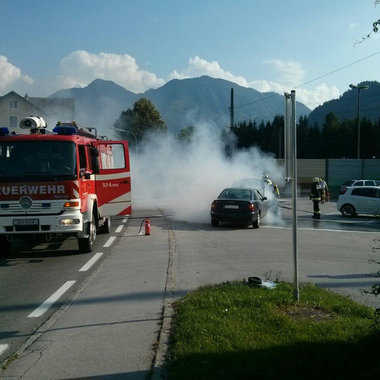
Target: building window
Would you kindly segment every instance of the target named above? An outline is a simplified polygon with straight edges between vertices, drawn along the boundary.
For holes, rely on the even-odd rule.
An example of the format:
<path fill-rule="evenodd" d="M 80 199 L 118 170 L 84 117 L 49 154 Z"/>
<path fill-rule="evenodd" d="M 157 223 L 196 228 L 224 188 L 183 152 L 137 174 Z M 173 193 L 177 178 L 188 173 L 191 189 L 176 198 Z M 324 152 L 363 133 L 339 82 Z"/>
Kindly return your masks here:
<path fill-rule="evenodd" d="M 10 100 L 10 108 L 17 108 L 17 100 L 11 99 Z"/>
<path fill-rule="evenodd" d="M 17 128 L 17 116 L 10 116 L 10 128 Z"/>

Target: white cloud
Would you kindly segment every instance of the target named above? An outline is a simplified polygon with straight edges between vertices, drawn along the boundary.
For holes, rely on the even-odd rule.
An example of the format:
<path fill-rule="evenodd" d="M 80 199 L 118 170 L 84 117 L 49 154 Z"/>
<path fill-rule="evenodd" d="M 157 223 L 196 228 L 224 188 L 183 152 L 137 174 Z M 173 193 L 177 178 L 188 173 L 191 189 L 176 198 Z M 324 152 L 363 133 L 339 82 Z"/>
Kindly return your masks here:
<path fill-rule="evenodd" d="M 324 83 L 320 84 L 312 90 L 300 89 L 296 89 L 296 96 L 297 100 L 306 105 L 311 109 L 313 109 L 327 101 L 339 97 L 340 93 L 339 89 L 335 86 L 329 87 Z"/>
<path fill-rule="evenodd" d="M 248 83 L 244 77 L 240 76 L 236 76 L 229 72 L 222 69 L 217 61 L 208 61 L 199 57 L 198 55 L 193 58 L 189 58 L 188 67 L 180 73 L 176 69 L 169 75 L 169 79 L 181 79 L 197 77 L 207 75 L 211 77 L 224 79 L 238 84 L 244 87 L 249 87 Z"/>
<path fill-rule="evenodd" d="M 327 101 L 339 97 L 340 93 L 339 89 L 335 86 L 329 87 L 324 83 L 317 86 L 313 89 L 309 90 L 301 87 L 299 89 L 297 86 L 291 87 L 275 82 L 262 80 L 260 81 L 254 81 L 250 82 L 250 86 L 258 91 L 263 92 L 274 92 L 282 95 L 286 92 L 290 92 L 292 90 L 296 90 L 296 100 L 304 104 L 312 110 L 313 109 Z"/>
<path fill-rule="evenodd" d="M 170 79 L 182 79 L 202 76 L 207 75 L 211 77 L 225 79 L 244 87 L 249 87 L 261 92 L 274 92 L 282 95 L 286 92 L 302 86 L 306 71 L 301 64 L 295 61 L 287 61 L 276 59 L 265 60 L 264 63 L 271 66 L 275 69 L 274 74 L 275 81 L 270 81 L 262 79 L 249 81 L 245 78 L 241 76 L 237 76 L 228 71 L 224 70 L 216 61 L 208 61 L 197 56 L 189 59 L 187 68 L 179 72 L 175 69 L 169 76 Z M 297 100 L 303 103 L 311 109 L 312 109 L 330 99 L 339 97 L 340 93 L 336 86 L 329 87 L 323 83 L 313 89 L 309 90 L 302 88 L 296 89 Z"/>
<path fill-rule="evenodd" d="M 65 87 L 66 88 L 87 86 L 92 81 L 96 79 L 112 80 L 120 85 L 133 92 L 139 93 L 151 88 L 156 88 L 161 86 L 166 82 L 159 78 L 153 73 L 140 69 L 134 58 L 127 54 L 121 55 L 106 53 L 92 54 L 83 50 L 79 50 L 71 53 L 62 59 L 59 68 L 60 74 L 58 78 L 59 87 Z"/>
<path fill-rule="evenodd" d="M 35 83 L 28 75 L 22 75 L 21 70 L 10 63 L 5 56 L 0 56 L 0 93 L 5 93 L 13 90 L 19 93 L 29 92 L 34 88 L 35 96 L 43 96 L 47 93 L 51 93 L 57 89 L 87 86 L 90 82 L 96 79 L 111 80 L 131 91 L 139 93 L 151 88 L 156 88 L 165 84 L 165 80 L 158 77 L 153 73 L 140 69 L 134 58 L 127 54 L 121 55 L 106 53 L 92 54 L 82 49 L 71 53 L 60 61 L 58 78 L 51 80 L 46 78 Z M 328 87 L 324 82 L 309 90 L 302 87 L 303 82 L 306 72 L 300 63 L 293 61 L 286 61 L 278 59 L 271 59 L 263 62 L 273 68 L 273 80 L 255 79 L 250 81 L 223 69 L 217 61 L 208 61 L 198 56 L 189 59 L 187 68 L 180 70 L 173 70 L 168 79 L 180 79 L 196 77 L 204 75 L 227 80 L 236 83 L 241 86 L 255 89 L 261 92 L 274 92 L 281 95 L 285 92 L 296 89 L 297 100 L 303 103 L 312 109 L 330 99 L 339 97 L 339 89 L 334 86 Z"/>
<path fill-rule="evenodd" d="M 298 85 L 302 82 L 306 72 L 305 71 L 300 63 L 293 61 L 285 61 L 277 59 L 270 59 L 263 62 L 274 67 L 277 71 L 281 79 L 281 83 L 292 86 Z"/>
<path fill-rule="evenodd" d="M 275 77 L 279 78 L 279 82 L 257 81 L 252 81 L 250 86 L 262 92 L 267 91 L 271 91 L 282 94 L 295 88 L 297 101 L 299 101 L 312 109 L 333 98 L 337 98 L 340 94 L 339 89 L 335 86 L 328 87 L 325 83 L 320 84 L 313 89 L 309 90 L 301 86 L 304 79 L 306 72 L 300 63 L 293 61 L 285 61 L 277 59 L 263 61 L 276 69 L 277 73 Z"/>
<path fill-rule="evenodd" d="M 21 70 L 17 67 L 13 65 L 8 61 L 7 57 L 0 55 L 0 93 L 5 94 L 12 90 L 21 93 L 26 91 L 28 86 L 33 83 L 33 79 L 26 75 L 22 75 Z"/>

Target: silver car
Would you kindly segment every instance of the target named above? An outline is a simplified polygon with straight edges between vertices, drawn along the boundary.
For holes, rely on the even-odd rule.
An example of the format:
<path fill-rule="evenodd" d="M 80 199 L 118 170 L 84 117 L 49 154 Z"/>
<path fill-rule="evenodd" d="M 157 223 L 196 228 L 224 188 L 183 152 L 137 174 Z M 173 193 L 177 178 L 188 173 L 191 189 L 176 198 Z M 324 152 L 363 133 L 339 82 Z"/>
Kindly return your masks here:
<path fill-rule="evenodd" d="M 344 194 L 340 194 L 337 203 L 337 209 L 341 212 L 343 216 L 348 217 L 352 217 L 361 214 L 380 215 L 380 187 L 374 186 L 363 186 L 359 187 L 348 187 Z"/>
<path fill-rule="evenodd" d="M 346 191 L 348 187 L 367 186 L 380 186 L 380 181 L 378 180 L 365 180 L 361 179 L 363 180 L 350 180 L 343 183 L 340 188 L 340 194 L 342 194 Z"/>

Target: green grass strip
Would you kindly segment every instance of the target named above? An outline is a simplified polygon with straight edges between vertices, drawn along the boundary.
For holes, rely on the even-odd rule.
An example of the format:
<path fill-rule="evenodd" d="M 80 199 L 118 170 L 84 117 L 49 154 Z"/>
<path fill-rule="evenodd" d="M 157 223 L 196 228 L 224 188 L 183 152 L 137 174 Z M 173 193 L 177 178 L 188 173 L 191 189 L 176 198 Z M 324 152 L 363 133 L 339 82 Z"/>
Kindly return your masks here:
<path fill-rule="evenodd" d="M 293 289 L 291 284 L 281 283 L 274 289 L 252 287 L 245 283 L 237 282 L 203 287 L 176 303 L 167 368 L 169 379 L 302 379 L 321 378 L 325 379 L 380 378 L 380 325 L 375 323 L 374 310 L 358 304 L 347 298 L 309 284 L 300 288 L 300 303 L 293 301 Z"/>

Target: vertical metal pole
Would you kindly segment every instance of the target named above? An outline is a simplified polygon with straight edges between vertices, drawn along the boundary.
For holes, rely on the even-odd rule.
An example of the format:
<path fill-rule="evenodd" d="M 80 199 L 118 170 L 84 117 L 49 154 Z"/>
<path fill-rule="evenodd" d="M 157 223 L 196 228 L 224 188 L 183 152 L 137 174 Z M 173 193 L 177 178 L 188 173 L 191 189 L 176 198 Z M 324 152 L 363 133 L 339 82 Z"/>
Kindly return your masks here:
<path fill-rule="evenodd" d="M 297 218 L 297 140 L 296 117 L 296 106 L 295 95 L 296 93 L 293 89 L 291 92 L 291 101 L 292 107 L 291 114 L 291 140 L 292 150 L 291 148 L 292 156 L 292 183 L 293 181 L 292 191 L 293 227 L 293 245 L 294 267 L 294 298 L 298 303 L 299 299 L 299 289 L 298 266 L 298 255 Z"/>
<path fill-rule="evenodd" d="M 285 181 L 289 181 L 292 176 L 291 157 L 291 146 L 290 148 L 291 142 L 291 105 L 290 103 L 291 99 L 291 95 L 287 93 L 284 93 L 285 101 L 285 118 L 284 123 L 285 121 L 284 134 L 284 148 L 285 170 Z"/>
<path fill-rule="evenodd" d="M 360 136 L 361 138 L 360 127 L 360 88 L 358 85 L 357 90 L 357 96 L 358 94 L 357 103 L 357 116 L 358 120 L 357 120 L 358 138 L 358 142 L 357 153 L 358 157 L 356 158 L 360 159 L 360 147 L 361 141 Z"/>

